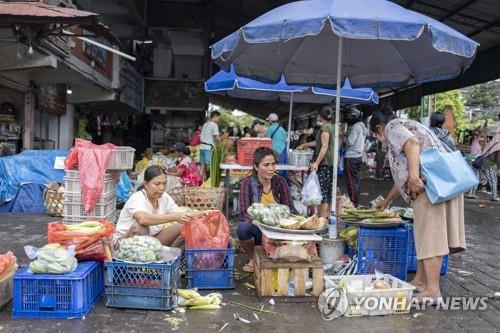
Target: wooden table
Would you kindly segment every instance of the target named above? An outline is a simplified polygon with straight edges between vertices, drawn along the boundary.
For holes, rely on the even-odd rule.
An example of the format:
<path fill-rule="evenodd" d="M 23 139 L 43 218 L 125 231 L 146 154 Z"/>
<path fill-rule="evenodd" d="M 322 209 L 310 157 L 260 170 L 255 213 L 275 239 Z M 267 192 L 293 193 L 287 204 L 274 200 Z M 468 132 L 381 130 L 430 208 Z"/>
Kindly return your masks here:
<path fill-rule="evenodd" d="M 253 166 L 244 166 L 237 164 L 230 164 L 220 163 L 220 169 L 225 171 L 225 185 L 227 192 L 226 198 L 225 213 L 227 218 L 229 219 L 229 195 L 231 190 L 230 177 L 230 170 L 237 170 L 242 171 L 244 170 L 249 171 L 253 169 Z M 302 167 L 291 165 L 282 164 L 278 164 L 275 168 L 279 171 L 306 171 L 310 168 L 306 167 Z"/>

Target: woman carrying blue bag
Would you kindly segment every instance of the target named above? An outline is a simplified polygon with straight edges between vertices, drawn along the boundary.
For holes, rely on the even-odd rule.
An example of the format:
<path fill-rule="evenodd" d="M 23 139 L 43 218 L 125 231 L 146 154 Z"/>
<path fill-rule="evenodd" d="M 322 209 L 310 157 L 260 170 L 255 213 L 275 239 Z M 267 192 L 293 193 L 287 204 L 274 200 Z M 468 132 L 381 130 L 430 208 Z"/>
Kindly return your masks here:
<path fill-rule="evenodd" d="M 439 281 L 443 257 L 451 252 L 465 251 L 464 210 L 463 195 L 461 194 L 450 200 L 433 204 L 429 198 L 432 197 L 421 175 L 421 154 L 436 149 L 435 153 L 446 155 L 447 150 L 435 135 L 427 128 L 415 121 L 404 119 L 396 119 L 390 107 L 374 113 L 370 121 L 370 129 L 384 145 L 387 145 L 391 171 L 394 181 L 394 185 L 387 197 L 381 205 L 380 209 L 385 209 L 401 195 L 405 201 L 412 205 L 414 212 L 414 233 L 418 265 L 415 277 L 410 283 L 417 288 L 416 298 L 430 297 L 436 301 L 441 297 Z M 441 173 L 446 173 L 448 168 L 444 165 Z"/>

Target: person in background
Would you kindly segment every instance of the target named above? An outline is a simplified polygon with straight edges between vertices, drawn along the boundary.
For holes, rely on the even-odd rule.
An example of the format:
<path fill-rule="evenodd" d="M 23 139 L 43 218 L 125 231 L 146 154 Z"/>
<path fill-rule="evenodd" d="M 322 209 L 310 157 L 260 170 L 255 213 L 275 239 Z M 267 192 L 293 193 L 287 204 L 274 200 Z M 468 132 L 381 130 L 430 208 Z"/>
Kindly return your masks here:
<path fill-rule="evenodd" d="M 456 128 L 457 127 L 456 123 L 456 119 L 454 113 L 453 106 L 451 105 L 446 105 L 443 110 L 443 114 L 445 118 L 445 119 L 444 123 L 442 127 L 447 130 L 452 139 L 455 140 Z"/>
<path fill-rule="evenodd" d="M 484 170 L 484 174 L 486 179 L 487 180 L 491 190 L 491 201 L 499 202 L 500 200 L 497 196 L 497 192 L 498 180 L 497 172 L 500 168 L 500 133 L 495 135 L 491 141 L 487 143 L 483 149 L 482 154 L 486 157 L 484 157 L 482 169 Z"/>
<path fill-rule="evenodd" d="M 202 125 L 198 123 L 199 124 L 196 124 L 195 130 L 194 130 L 190 139 L 189 146 L 194 147 L 195 147 L 201 144 L 201 139 Z"/>
<path fill-rule="evenodd" d="M 142 157 L 142 159 L 136 163 L 136 165 L 134 171 L 139 174 L 142 174 L 145 169 L 151 165 L 153 156 L 153 150 L 152 148 L 148 148 L 143 152 Z"/>
<path fill-rule="evenodd" d="M 271 113 L 266 119 L 270 124 L 268 128 L 265 136 L 271 138 L 273 150 L 277 153 L 280 158 L 280 163 L 282 159 L 281 155 L 286 148 L 287 136 L 287 132 L 278 122 L 278 115 L 275 113 Z"/>
<path fill-rule="evenodd" d="M 238 226 L 236 232 L 239 241 L 248 256 L 248 263 L 244 265 L 243 270 L 246 272 L 254 272 L 254 249 L 255 245 L 260 245 L 262 240 L 262 234 L 260 230 L 256 225 L 252 223 L 252 219 L 246 210 L 254 203 L 260 203 L 267 205 L 274 203 L 282 204 L 288 206 L 292 214 L 296 213 L 287 183 L 284 178 L 276 174 L 276 168 L 277 162 L 276 153 L 271 149 L 267 147 L 260 147 L 255 150 L 253 158 L 253 174 L 243 179 L 240 184 L 240 213 L 242 220 Z"/>
<path fill-rule="evenodd" d="M 420 175 L 420 153 L 430 147 L 435 147 L 444 153 L 446 150 L 438 139 L 423 125 L 415 121 L 407 119 L 396 119 L 394 113 L 388 109 L 383 109 L 374 113 L 370 120 L 370 129 L 388 148 L 389 161 L 394 181 L 394 185 L 384 201 L 378 208 L 382 210 L 387 209 L 400 195 L 407 203 L 412 205 L 414 213 L 414 236 L 418 262 L 416 275 L 410 283 L 417 288 L 416 298 L 421 301 L 425 298 L 430 298 L 433 303 L 441 299 L 440 280 L 440 272 L 444 255 L 465 250 L 466 246 L 464 220 L 464 203 L 462 195 L 448 201 L 432 205 L 425 191 L 424 182 Z"/>
<path fill-rule="evenodd" d="M 308 134 L 304 133 L 302 134 L 300 134 L 298 141 L 294 142 L 291 147 L 292 149 L 296 149 L 299 146 L 306 144 L 308 141 Z"/>
<path fill-rule="evenodd" d="M 480 154 L 481 156 L 482 150 L 481 141 L 484 136 L 480 129 L 472 132 L 472 141 L 470 147 L 470 156 L 468 159 L 469 163 L 472 163 Z M 473 167 L 473 171 L 474 170 L 479 180 L 479 184 L 470 190 L 465 197 L 471 199 L 478 199 L 476 192 L 480 184 L 485 184 L 482 182 L 486 177 L 484 167 L 478 169 Z"/>
<path fill-rule="evenodd" d="M 201 132 L 200 160 L 201 164 L 201 169 L 202 178 L 205 179 L 207 173 L 207 169 L 211 162 L 213 148 L 215 147 L 215 143 L 220 140 L 220 134 L 218 124 L 219 123 L 221 114 L 217 111 L 213 111 L 210 115 L 210 119 L 204 125 Z"/>
<path fill-rule="evenodd" d="M 251 130 L 250 127 L 246 126 L 245 126 L 243 130 L 242 137 L 251 137 L 250 130 Z"/>
<path fill-rule="evenodd" d="M 306 147 L 311 147 L 315 149 L 313 160 L 310 170 L 312 172 L 317 172 L 320 184 L 322 196 L 319 215 L 322 217 L 328 217 L 329 213 L 331 210 L 332 192 L 333 178 L 333 150 L 334 128 L 330 118 L 333 112 L 331 106 L 325 105 L 317 112 L 317 125 L 321 128 L 317 132 L 315 141 L 313 141 L 300 145 L 297 149 L 303 149 Z"/>
<path fill-rule="evenodd" d="M 166 173 L 168 175 L 180 177 L 180 181 L 181 185 L 190 186 L 202 186 L 203 181 L 199 173 L 195 163 L 191 160 L 190 155 L 191 153 L 189 148 L 183 143 L 175 143 L 174 149 L 177 154 L 179 160 L 179 164 L 175 167 L 167 170 Z"/>
<path fill-rule="evenodd" d="M 438 138 L 441 142 L 454 151 L 459 150 L 456 146 L 453 138 L 447 129 L 443 127 L 445 120 L 445 115 L 442 113 L 432 113 L 430 120 L 430 128 Z"/>
<path fill-rule="evenodd" d="M 262 121 L 258 119 L 255 119 L 252 124 L 252 126 L 250 130 L 249 131 L 250 136 L 248 137 L 264 137 L 265 135 L 265 123 Z"/>
<path fill-rule="evenodd" d="M 131 237 L 135 235 L 149 235 L 155 237 L 165 246 L 182 247 L 182 239 L 180 234 L 183 224 L 189 222 L 190 218 L 196 214 L 190 213 L 183 213 L 170 196 L 165 191 L 167 178 L 164 170 L 158 166 L 149 166 L 144 173 L 144 185 L 137 192 L 130 196 L 120 213 L 116 228 L 116 232 L 113 238 L 113 244 L 115 248 L 119 247 L 119 242 L 121 238 Z M 172 222 L 178 222 L 165 229 L 164 224 Z"/>
<path fill-rule="evenodd" d="M 350 131 L 345 142 L 344 168 L 346 185 L 350 199 L 355 208 L 359 206 L 360 194 L 360 172 L 362 164 L 362 155 L 365 147 L 365 143 L 368 131 L 363 121 L 363 113 L 357 109 L 351 108 L 344 116 L 345 122 L 351 126 Z"/>

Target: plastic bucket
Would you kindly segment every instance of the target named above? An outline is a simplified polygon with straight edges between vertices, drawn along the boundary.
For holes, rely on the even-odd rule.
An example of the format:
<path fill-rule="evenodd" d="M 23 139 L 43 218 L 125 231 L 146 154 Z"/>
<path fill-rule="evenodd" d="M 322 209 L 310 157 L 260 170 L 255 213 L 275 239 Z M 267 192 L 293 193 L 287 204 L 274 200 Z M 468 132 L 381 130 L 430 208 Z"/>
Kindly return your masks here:
<path fill-rule="evenodd" d="M 320 243 L 320 256 L 325 264 L 335 264 L 340 258 L 344 254 L 345 240 L 343 239 L 323 239 Z"/>

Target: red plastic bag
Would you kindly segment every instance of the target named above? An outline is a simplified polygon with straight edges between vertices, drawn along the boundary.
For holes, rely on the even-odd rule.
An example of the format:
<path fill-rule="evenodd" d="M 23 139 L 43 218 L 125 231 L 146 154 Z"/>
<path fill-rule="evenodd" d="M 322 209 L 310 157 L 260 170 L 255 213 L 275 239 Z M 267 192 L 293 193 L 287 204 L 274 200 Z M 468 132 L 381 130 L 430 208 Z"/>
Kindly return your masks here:
<path fill-rule="evenodd" d="M 181 233 L 184 236 L 187 249 L 225 249 L 228 247 L 230 235 L 228 222 L 223 213 L 215 210 L 205 212 L 205 214 L 196 215 L 191 221 L 183 226 Z"/>
<path fill-rule="evenodd" d="M 16 259 L 15 255 L 10 251 L 7 252 L 7 253 L 0 255 L 0 278 L 5 273 L 11 270 L 11 268 L 15 265 Z"/>
<path fill-rule="evenodd" d="M 78 167 L 82 194 L 82 199 L 85 211 L 88 212 L 94 208 L 98 197 L 102 192 L 104 184 L 104 176 L 109 159 L 112 152 L 117 147 L 112 144 L 96 145 L 89 141 L 77 138 L 75 141 L 75 146 L 71 148 L 65 162 L 65 169 L 70 169 Z"/>
<path fill-rule="evenodd" d="M 60 222 L 49 223 L 48 228 L 48 243 L 58 243 L 66 247 L 71 245 L 75 245 L 76 257 L 79 261 L 91 260 L 104 261 L 106 258 L 104 247 L 101 240 L 104 238 L 110 239 L 115 233 L 115 227 L 111 222 L 104 220 L 100 221 L 105 227 L 97 234 L 91 235 L 76 231 L 72 231 L 66 230 L 66 225 Z"/>

